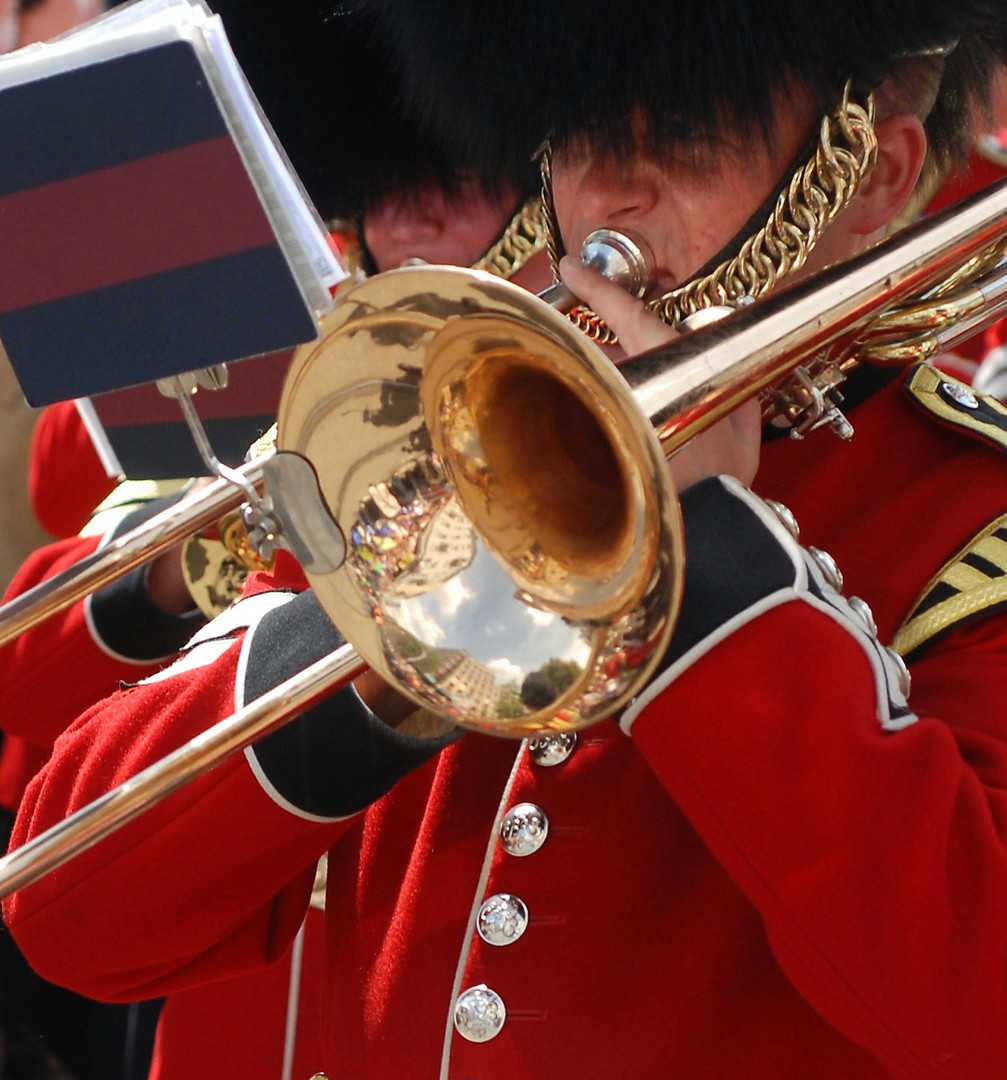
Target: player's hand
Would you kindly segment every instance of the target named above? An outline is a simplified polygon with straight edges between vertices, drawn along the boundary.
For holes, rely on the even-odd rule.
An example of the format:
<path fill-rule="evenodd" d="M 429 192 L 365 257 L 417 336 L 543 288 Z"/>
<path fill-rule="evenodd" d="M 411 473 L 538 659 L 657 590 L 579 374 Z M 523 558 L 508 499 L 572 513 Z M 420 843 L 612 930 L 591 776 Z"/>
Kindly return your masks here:
<path fill-rule="evenodd" d="M 688 443 L 673 455 L 670 466 L 677 490 L 682 491 L 710 475 L 732 475 L 748 486 L 753 481 L 758 467 L 761 441 L 761 416 L 758 402 L 752 399 Z M 570 256 L 565 256 L 560 263 L 561 279 L 584 303 L 598 313 L 618 336 L 621 353 L 633 356 L 676 340 L 681 334 L 664 324 L 643 303 Z"/>

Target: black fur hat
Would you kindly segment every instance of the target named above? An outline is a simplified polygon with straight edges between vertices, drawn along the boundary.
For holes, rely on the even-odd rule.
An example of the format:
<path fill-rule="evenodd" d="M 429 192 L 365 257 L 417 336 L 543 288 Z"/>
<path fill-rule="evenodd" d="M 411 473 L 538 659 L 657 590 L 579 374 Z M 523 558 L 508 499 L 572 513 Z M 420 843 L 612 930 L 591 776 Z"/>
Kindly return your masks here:
<path fill-rule="evenodd" d="M 413 189 L 423 182 L 432 182 L 450 191 L 460 175 L 476 172 L 462 157 L 452 155 L 403 108 L 403 93 L 391 48 L 367 12 L 349 16 L 331 0 L 208 0 L 210 8 L 220 16 L 236 57 L 295 170 L 323 219 L 354 219 L 367 201 L 392 191 Z M 531 172 L 526 163 L 508 177 L 521 185 L 529 181 Z M 486 179 L 489 187 L 506 180 L 495 167 Z"/>
<path fill-rule="evenodd" d="M 524 158 L 547 135 L 557 144 L 581 132 L 617 149 L 628 144 L 627 117 L 633 113 L 649 118 L 649 133 L 659 148 L 670 149 L 689 133 L 765 125 L 769 102 L 790 73 L 820 99 L 823 108 L 833 104 L 848 77 L 870 88 L 906 57 L 957 44 L 947 59 L 938 102 L 928 122 L 932 153 L 944 164 L 958 152 L 967 136 L 969 104 L 987 93 L 993 64 L 1007 53 L 1007 0 L 642 0 L 357 0 L 366 9 L 378 9 L 404 60 L 407 92 L 422 122 L 435 126 L 486 168 Z"/>

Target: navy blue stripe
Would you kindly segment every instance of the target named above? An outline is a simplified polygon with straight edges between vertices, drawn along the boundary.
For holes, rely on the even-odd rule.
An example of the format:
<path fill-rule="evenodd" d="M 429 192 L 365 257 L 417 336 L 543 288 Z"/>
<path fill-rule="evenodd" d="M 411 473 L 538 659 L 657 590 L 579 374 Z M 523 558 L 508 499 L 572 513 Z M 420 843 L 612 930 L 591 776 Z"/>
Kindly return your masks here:
<path fill-rule="evenodd" d="M 684 491 L 681 496 L 686 551 L 685 576 L 682 604 L 669 647 L 655 675 L 665 670 L 686 652 L 727 622 L 774 592 L 794 585 L 796 572 L 789 554 L 749 505 L 726 488 L 718 478 L 707 478 Z"/>
<path fill-rule="evenodd" d="M 190 42 L 173 42 L 4 90 L 0 95 L 0 196 L 6 195 L 226 134 L 228 129 Z"/>
<path fill-rule="evenodd" d="M 105 429 L 127 478 L 136 479 L 173 479 L 207 475 L 208 471 L 200 456 L 187 426 L 181 421 L 177 424 L 162 423 Z M 271 426 L 275 418 L 263 415 L 215 420 L 204 420 L 203 424 L 215 453 L 224 464 L 235 466 L 241 464 L 250 445 Z M 201 390 L 197 396 L 210 392 Z"/>
<path fill-rule="evenodd" d="M 912 618 L 917 618 L 949 599 L 960 594 L 961 590 L 945 582 L 939 582 L 934 587 L 921 601 L 917 608 L 912 613 Z"/>
<path fill-rule="evenodd" d="M 95 631 L 106 647 L 121 655 L 137 661 L 157 661 L 175 654 L 206 621 L 201 612 L 178 615 L 163 611 L 151 599 L 145 584 L 145 567 L 141 566 L 96 592 L 91 599 L 91 615 Z M 113 531 L 113 536 L 120 536 L 139 526 L 156 514 L 171 507 L 180 495 L 151 501 L 126 516 Z"/>
<path fill-rule="evenodd" d="M 0 335 L 28 404 L 37 406 L 154 381 L 166 376 L 286 348 L 315 339 L 318 327 L 291 275 L 280 248 L 271 246 L 0 315 Z"/>
<path fill-rule="evenodd" d="M 1004 570 L 996 564 L 975 552 L 971 552 L 962 559 L 963 563 L 982 573 L 990 578 L 995 578 L 1004 576 Z"/>

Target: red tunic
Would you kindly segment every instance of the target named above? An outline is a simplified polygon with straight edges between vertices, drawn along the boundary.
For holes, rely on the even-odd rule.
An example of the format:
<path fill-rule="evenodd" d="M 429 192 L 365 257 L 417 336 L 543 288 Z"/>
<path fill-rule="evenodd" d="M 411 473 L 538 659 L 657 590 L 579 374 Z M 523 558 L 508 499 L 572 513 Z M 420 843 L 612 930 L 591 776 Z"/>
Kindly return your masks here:
<path fill-rule="evenodd" d="M 40 413 L 33 430 L 27 482 L 31 501 L 36 517 L 45 529 L 57 537 L 74 536 L 85 526 L 95 508 L 113 489 L 117 481 L 106 472 L 73 400 L 50 405 Z"/>
<path fill-rule="evenodd" d="M 71 720 L 95 701 L 113 692 L 127 673 L 139 679 L 157 669 L 161 664 L 136 665 L 105 648 L 88 623 L 87 605 L 82 602 L 49 619 L 0 648 L 0 692 L 5 706 L 1 725 L 5 734 L 22 737 L 39 746 L 49 747 Z M 38 549 L 24 562 L 3 598 L 8 602 L 51 577 L 71 567 L 98 548 L 101 536 L 74 537 Z M 38 709 L 41 695 L 47 701 L 46 709 Z"/>
<path fill-rule="evenodd" d="M 735 1079 L 922 1077 L 1003 1080 L 1007 1057 L 1007 620 L 992 616 L 950 633 L 913 664 L 912 714 L 892 722 L 872 639 L 799 589 L 776 592 L 701 642 L 664 675 L 627 734 L 611 720 L 584 731 L 571 757 L 550 768 L 534 763 L 525 745 L 468 734 L 401 780 L 368 810 L 340 821 L 312 815 L 279 798 L 249 755 L 235 757 L 7 904 L 14 935 L 42 973 L 108 999 L 160 994 L 267 963 L 284 952 L 304 917 L 315 860 L 329 849 L 325 990 L 318 1068 L 336 1077 L 591 1078 L 676 1076 Z M 802 541 L 829 550 L 846 576 L 845 592 L 872 605 L 882 642 L 887 641 L 938 568 L 968 539 L 1007 508 L 1007 462 L 1000 452 L 924 416 L 896 381 L 854 410 L 855 438 L 848 446 L 825 434 L 767 444 L 756 488 L 788 505 L 802 524 Z M 70 728 L 34 785 L 16 837 L 23 841 L 195 735 L 241 700 L 247 640 L 232 614 L 167 675 L 114 696 Z M 500 1034 L 483 1044 L 462 1039 L 451 1022 L 458 992 L 484 984 L 500 995 L 508 1013 Z M 473 930 L 475 910 L 489 896 L 521 897 L 531 917 L 524 935 L 506 946 L 487 945 Z M 523 858 L 505 852 L 499 838 L 501 813 L 532 802 L 549 817 L 546 843 Z M 281 593 L 240 603 L 237 611 L 282 602 Z"/>
<path fill-rule="evenodd" d="M 0 725 L 4 731 L 0 763 L 0 808 L 16 811 L 27 784 L 46 761 L 55 738 L 85 709 L 115 691 L 121 681 L 135 682 L 163 667 L 170 657 L 142 661 L 116 650 L 103 636 L 87 602 L 80 602 L 0 648 L 0 699 L 5 703 Z M 228 1068 L 249 1079 L 281 1077 L 288 1023 L 288 1005 L 291 982 L 290 950 L 271 967 L 173 996 L 163 1007 L 150 1080 L 217 1080 Z M 321 915 L 315 910 L 307 926 L 308 939 L 297 985 L 295 1064 L 305 1064 L 296 1075 L 310 1076 L 307 1064 L 317 1059 Z M 33 553 L 19 571 L 4 598 L 10 600 L 90 554 L 102 540 L 98 535 L 61 540 Z M 199 625 L 190 618 L 185 638 Z"/>

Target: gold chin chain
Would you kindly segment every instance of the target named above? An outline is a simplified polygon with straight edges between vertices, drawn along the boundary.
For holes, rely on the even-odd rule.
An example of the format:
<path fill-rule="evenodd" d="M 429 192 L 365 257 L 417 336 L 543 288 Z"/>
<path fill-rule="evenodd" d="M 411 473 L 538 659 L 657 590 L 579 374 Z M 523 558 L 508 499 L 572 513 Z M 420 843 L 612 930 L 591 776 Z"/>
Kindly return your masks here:
<path fill-rule="evenodd" d="M 817 148 L 809 161 L 797 170 L 777 200 L 765 225 L 746 240 L 737 255 L 721 263 L 711 273 L 690 281 L 648 303 L 647 307 L 672 328 L 699 309 L 736 304 L 744 298 L 757 298 L 773 288 L 777 281 L 803 266 L 825 227 L 848 205 L 875 164 L 878 143 L 874 129 L 875 103 L 871 94 L 863 105 L 850 100 L 850 86 L 848 82 L 839 107 L 822 120 Z M 549 151 L 542 153 L 543 198 L 549 235 L 549 249 L 557 279 L 558 250 L 556 240 L 559 234 L 553 203 Z M 616 336 L 593 310 L 580 306 L 568 314 L 577 327 L 601 344 L 616 344 Z"/>
<path fill-rule="evenodd" d="M 541 197 L 535 196 L 526 201 L 512 218 L 497 241 L 472 265 L 472 269 L 485 271 L 508 280 L 516 274 L 537 254 L 546 248 L 548 237 L 546 218 Z"/>

